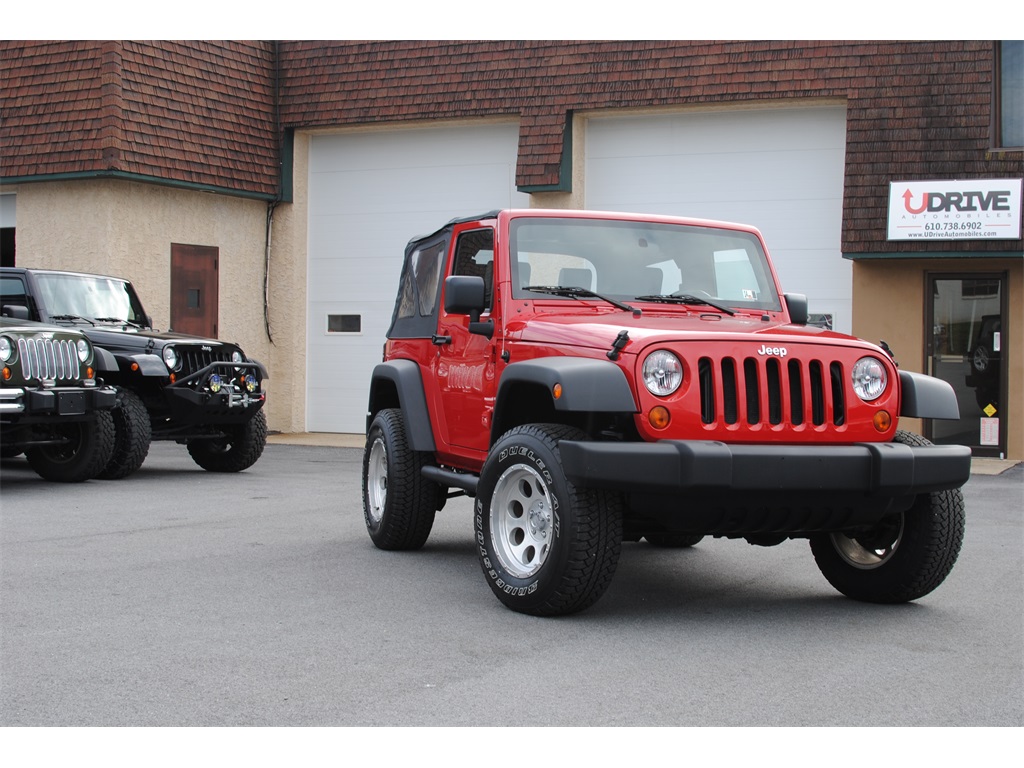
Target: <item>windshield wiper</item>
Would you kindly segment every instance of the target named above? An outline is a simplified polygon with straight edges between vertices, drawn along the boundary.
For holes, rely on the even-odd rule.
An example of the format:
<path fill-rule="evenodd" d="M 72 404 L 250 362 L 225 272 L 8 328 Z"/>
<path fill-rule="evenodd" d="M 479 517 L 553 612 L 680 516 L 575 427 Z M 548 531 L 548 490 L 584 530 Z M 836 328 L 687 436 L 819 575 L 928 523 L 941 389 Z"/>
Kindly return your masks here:
<path fill-rule="evenodd" d="M 717 303 L 707 294 L 702 291 L 703 297 L 685 293 L 680 293 L 653 295 L 645 295 L 634 297 L 639 301 L 647 301 L 668 303 L 691 304 L 701 304 L 710 306 L 728 315 L 733 316 L 736 314 L 734 310 L 723 304 Z"/>
<path fill-rule="evenodd" d="M 57 314 L 49 316 L 51 320 L 83 321 L 88 323 L 91 325 L 96 325 L 93 321 L 87 318 L 73 314 Z"/>
<path fill-rule="evenodd" d="M 526 286 L 522 289 L 525 290 L 575 298 L 596 298 L 606 302 L 622 310 L 629 311 L 638 316 L 643 312 L 639 309 L 611 298 L 583 288 L 571 286 L 537 286 Z"/>
<path fill-rule="evenodd" d="M 130 320 L 113 317 L 96 317 L 95 320 L 99 322 L 110 322 L 130 326 L 136 328 L 142 328 L 141 325 Z"/>

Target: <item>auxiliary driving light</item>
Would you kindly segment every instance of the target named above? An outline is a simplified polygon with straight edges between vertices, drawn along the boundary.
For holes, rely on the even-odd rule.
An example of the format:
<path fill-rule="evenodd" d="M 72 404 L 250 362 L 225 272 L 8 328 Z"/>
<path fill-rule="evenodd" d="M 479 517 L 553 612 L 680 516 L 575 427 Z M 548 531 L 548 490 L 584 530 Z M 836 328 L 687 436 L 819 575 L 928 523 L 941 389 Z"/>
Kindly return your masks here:
<path fill-rule="evenodd" d="M 243 385 L 247 392 L 252 393 L 256 391 L 257 387 L 257 382 L 255 376 L 251 375 L 243 375 L 242 378 Z"/>
<path fill-rule="evenodd" d="M 222 380 L 219 374 L 214 373 L 209 377 L 208 382 L 208 388 L 215 394 L 219 392 L 222 386 Z"/>

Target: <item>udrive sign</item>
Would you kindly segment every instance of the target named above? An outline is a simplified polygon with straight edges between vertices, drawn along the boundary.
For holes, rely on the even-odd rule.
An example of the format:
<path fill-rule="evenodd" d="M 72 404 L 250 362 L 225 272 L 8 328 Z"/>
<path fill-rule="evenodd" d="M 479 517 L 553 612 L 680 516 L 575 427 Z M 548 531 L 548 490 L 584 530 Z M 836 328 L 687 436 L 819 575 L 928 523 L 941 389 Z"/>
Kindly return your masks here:
<path fill-rule="evenodd" d="M 1000 239 L 1015 240 L 1021 238 L 1022 204 L 1022 179 L 981 179 L 980 180 L 906 181 L 890 183 L 887 239 L 894 240 L 961 239 Z"/>

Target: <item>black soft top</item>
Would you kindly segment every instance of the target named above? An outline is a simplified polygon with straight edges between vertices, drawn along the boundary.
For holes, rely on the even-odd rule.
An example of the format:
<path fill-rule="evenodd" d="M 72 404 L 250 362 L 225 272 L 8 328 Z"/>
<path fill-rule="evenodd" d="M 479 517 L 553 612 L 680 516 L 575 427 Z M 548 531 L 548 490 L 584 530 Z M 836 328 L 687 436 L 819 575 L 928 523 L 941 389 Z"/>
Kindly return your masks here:
<path fill-rule="evenodd" d="M 409 242 L 406 248 L 406 256 L 412 251 L 414 245 L 422 241 L 431 239 L 443 232 L 459 224 L 487 219 L 496 218 L 501 210 L 495 209 L 479 215 L 473 216 L 454 218 L 446 224 L 433 232 L 413 237 Z"/>

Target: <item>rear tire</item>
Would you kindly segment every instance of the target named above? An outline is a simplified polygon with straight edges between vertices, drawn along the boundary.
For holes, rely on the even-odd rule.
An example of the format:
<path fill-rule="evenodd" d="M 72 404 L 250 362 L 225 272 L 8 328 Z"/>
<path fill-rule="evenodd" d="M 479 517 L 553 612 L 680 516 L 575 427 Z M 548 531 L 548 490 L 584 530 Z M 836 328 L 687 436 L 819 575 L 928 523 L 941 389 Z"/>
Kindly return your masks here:
<path fill-rule="evenodd" d="M 261 456 L 266 444 L 268 433 L 265 413 L 261 409 L 248 421 L 243 424 L 222 427 L 224 437 L 212 439 L 193 439 L 188 441 L 187 448 L 190 455 L 197 465 L 208 471 L 223 473 L 236 473 L 251 467 Z"/>
<path fill-rule="evenodd" d="M 383 550 L 417 550 L 424 545 L 430 534 L 438 505 L 440 486 L 424 478 L 421 471 L 429 462 L 427 455 L 411 450 L 400 409 L 384 409 L 375 416 L 368 431 L 362 463 L 362 489 L 365 525 L 375 546 Z"/>
<path fill-rule="evenodd" d="M 72 422 L 55 429 L 56 436 L 63 439 L 62 443 L 29 448 L 25 452 L 28 463 L 39 476 L 47 480 L 58 482 L 80 482 L 96 477 L 109 460 L 113 450 L 115 430 L 112 415 L 107 411 L 98 411 L 91 420 Z"/>
<path fill-rule="evenodd" d="M 621 497 L 615 493 L 576 487 L 563 473 L 558 445 L 561 440 L 587 440 L 587 435 L 577 429 L 560 425 L 523 425 L 504 434 L 492 448 L 482 470 L 475 505 L 474 521 L 481 566 L 492 591 L 505 606 L 517 612 L 539 616 L 555 616 L 579 612 L 595 603 L 606 591 L 617 567 L 623 535 L 623 507 Z"/>
<path fill-rule="evenodd" d="M 965 525 L 965 510 L 961 489 L 918 495 L 910 510 L 885 518 L 870 530 L 822 534 L 810 538 L 811 549 L 820 571 L 840 593 L 857 600 L 876 603 L 901 603 L 917 599 L 931 592 L 941 584 L 956 562 L 963 540 Z M 918 446 L 931 445 L 926 439 L 900 430 L 893 441 Z"/>
<path fill-rule="evenodd" d="M 97 477 L 104 479 L 121 479 L 133 473 L 140 468 L 147 456 L 152 437 L 151 426 L 148 412 L 141 400 L 134 392 L 117 386 L 117 400 L 112 413 L 115 430 L 114 450 L 110 460 Z"/>

